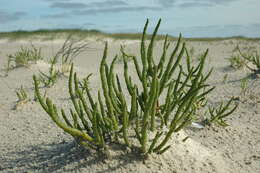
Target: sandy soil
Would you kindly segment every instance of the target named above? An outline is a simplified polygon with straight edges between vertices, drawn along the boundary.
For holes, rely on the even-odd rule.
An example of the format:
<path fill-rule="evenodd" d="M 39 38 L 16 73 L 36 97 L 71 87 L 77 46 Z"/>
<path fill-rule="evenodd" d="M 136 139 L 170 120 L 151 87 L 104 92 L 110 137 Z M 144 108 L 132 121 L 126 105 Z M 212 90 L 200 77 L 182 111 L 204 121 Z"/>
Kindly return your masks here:
<path fill-rule="evenodd" d="M 4 71 L 1 72 L 0 83 L 0 172 L 6 173 L 11 172 L 143 172 L 184 173 L 188 172 L 197 173 L 215 172 L 222 173 L 243 173 L 247 172 L 254 173 L 260 172 L 260 93 L 260 80 L 249 78 L 249 90 L 246 96 L 239 100 L 239 107 L 234 114 L 226 119 L 230 126 L 226 128 L 214 126 L 200 130 L 190 127 L 173 136 L 171 140 L 172 148 L 162 155 L 152 155 L 144 162 L 135 154 L 116 146 L 111 146 L 111 158 L 107 159 L 91 151 L 86 151 L 76 146 L 73 139 L 56 126 L 42 109 L 38 102 L 33 102 L 33 95 L 32 74 L 39 74 L 39 70 L 44 71 L 48 70 L 48 65 L 42 61 L 27 68 L 15 68 L 4 78 Z M 215 104 L 234 96 L 241 96 L 240 81 L 244 77 L 249 76 L 250 72 L 244 69 L 234 70 L 230 68 L 228 59 L 231 55 L 234 48 L 238 43 L 241 47 L 253 46 L 260 50 L 260 42 L 251 42 L 235 40 L 227 40 L 212 42 L 188 42 L 188 48 L 194 47 L 196 58 L 208 47 L 210 51 L 207 63 L 207 69 L 214 67 L 214 71 L 209 81 L 212 86 L 216 86 L 215 91 L 209 95 L 209 104 Z M 89 50 L 79 56 L 75 60 L 76 71 L 83 77 L 92 72 L 91 83 L 92 88 L 95 92 L 100 87 L 98 69 L 104 45 L 103 41 L 89 40 Z M 67 88 L 67 77 L 59 79 L 53 87 L 46 89 L 47 93 L 57 105 L 62 106 L 66 109 L 70 106 Z M 8 54 L 16 52 L 21 45 L 25 46 L 31 44 L 27 41 L 9 42 L 5 40 L 0 40 L 0 68 L 4 68 Z M 109 40 L 109 59 L 119 52 L 120 44 L 125 44 L 128 51 L 138 55 L 138 41 L 117 41 Z M 44 57 L 50 58 L 61 45 L 63 40 L 55 41 L 32 41 L 37 47 L 41 47 Z M 16 104 L 17 98 L 15 92 L 22 84 L 32 100 L 14 110 Z M 158 42 L 155 54 L 160 54 L 160 42 Z M 123 64 L 118 63 L 116 68 L 119 72 Z M 227 81 L 223 82 L 224 75 L 227 75 Z M 181 141 L 187 136 L 189 137 L 185 142 Z"/>

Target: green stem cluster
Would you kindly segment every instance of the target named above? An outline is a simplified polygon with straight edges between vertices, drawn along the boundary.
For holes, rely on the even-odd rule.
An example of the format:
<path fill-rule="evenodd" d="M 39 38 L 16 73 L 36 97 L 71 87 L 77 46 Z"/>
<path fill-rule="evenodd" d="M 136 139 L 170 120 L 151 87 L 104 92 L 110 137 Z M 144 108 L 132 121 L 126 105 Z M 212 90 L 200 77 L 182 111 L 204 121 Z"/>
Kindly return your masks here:
<path fill-rule="evenodd" d="M 118 57 L 114 58 L 110 65 L 106 62 L 108 45 L 106 43 L 100 67 L 100 76 L 102 88 L 102 92 L 98 91 L 98 98 L 95 100 L 92 96 L 89 87 L 84 87 L 84 92 L 79 86 L 77 74 L 73 72 L 73 64 L 71 68 L 69 80 L 69 92 L 74 108 L 70 110 L 71 117 L 69 118 L 63 109 L 60 110 L 63 120 L 59 117 L 57 108 L 48 98 L 44 100 L 40 94 L 36 76 L 34 79 L 36 94 L 43 108 L 50 116 L 55 123 L 66 132 L 70 134 L 78 140 L 80 144 L 93 148 L 106 148 L 107 143 L 113 141 L 123 140 L 130 148 L 134 141 L 130 137 L 129 130 L 134 129 L 134 136 L 140 144 L 141 153 L 148 154 L 154 152 L 159 154 L 163 153 L 170 148 L 169 141 L 173 133 L 177 132 L 190 124 L 194 117 L 199 103 L 205 100 L 205 96 L 215 88 L 207 86 L 206 82 L 212 71 L 211 69 L 205 76 L 203 72 L 208 49 L 204 54 L 198 64 L 194 66 L 190 62 L 190 57 L 185 45 L 182 41 L 180 36 L 175 47 L 167 58 L 170 43 L 167 36 L 165 37 L 162 54 L 157 64 L 153 56 L 154 45 L 161 20 L 157 24 L 148 46 L 146 46 L 146 32 L 148 25 L 148 19 L 144 28 L 140 49 L 141 61 L 140 63 L 136 56 L 131 56 L 138 77 L 138 81 L 129 75 L 128 60 L 129 56 L 122 47 L 121 51 L 124 62 L 124 84 L 127 89 L 127 93 L 123 88 L 118 75 L 114 71 L 115 63 Z M 128 95 L 132 98 L 130 104 L 125 100 Z M 187 58 L 183 61 L 187 64 L 182 66 L 182 62 L 183 57 Z M 142 85 L 138 89 L 138 83 Z M 165 93 L 165 97 L 161 96 Z"/>

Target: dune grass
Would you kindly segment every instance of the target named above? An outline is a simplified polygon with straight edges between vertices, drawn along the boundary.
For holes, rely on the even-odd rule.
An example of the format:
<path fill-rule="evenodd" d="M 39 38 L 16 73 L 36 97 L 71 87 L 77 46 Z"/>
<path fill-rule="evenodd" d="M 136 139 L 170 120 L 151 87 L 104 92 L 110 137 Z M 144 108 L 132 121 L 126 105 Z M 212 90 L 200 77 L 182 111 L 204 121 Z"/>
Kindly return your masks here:
<path fill-rule="evenodd" d="M 51 29 L 53 30 L 45 29 L 39 29 L 41 30 L 29 31 L 25 31 L 21 30 L 10 32 L 0 32 L 0 39 L 7 39 L 11 41 L 14 41 L 24 39 L 28 40 L 29 39 L 33 39 L 52 40 L 62 38 L 66 38 L 70 35 L 78 36 L 79 37 L 83 38 L 95 35 L 103 35 L 103 33 L 97 30 L 90 30 L 72 29 Z"/>
<path fill-rule="evenodd" d="M 19 40 L 24 39 L 31 39 L 52 40 L 62 38 L 66 38 L 70 35 L 73 35 L 77 37 L 84 38 L 95 36 L 100 37 L 105 37 L 114 39 L 119 40 L 140 40 L 142 37 L 142 33 L 108 33 L 93 29 L 90 30 L 86 29 L 38 29 L 40 30 L 28 31 L 21 30 L 9 32 L 0 32 L 0 39 L 7 39 L 11 41 Z M 207 42 L 218 41 L 234 39 L 240 40 L 253 41 L 259 41 L 260 39 L 260 38 L 250 38 L 242 36 L 233 36 L 231 37 L 209 37 L 201 38 L 203 37 L 191 38 L 183 38 L 183 40 L 188 41 L 198 41 Z M 158 34 L 156 38 L 158 40 L 163 40 L 165 36 Z M 178 40 L 178 37 L 172 36 L 168 36 L 169 41 L 170 40 Z M 147 40 L 150 40 L 152 37 L 152 35 L 148 34 L 147 35 Z"/>

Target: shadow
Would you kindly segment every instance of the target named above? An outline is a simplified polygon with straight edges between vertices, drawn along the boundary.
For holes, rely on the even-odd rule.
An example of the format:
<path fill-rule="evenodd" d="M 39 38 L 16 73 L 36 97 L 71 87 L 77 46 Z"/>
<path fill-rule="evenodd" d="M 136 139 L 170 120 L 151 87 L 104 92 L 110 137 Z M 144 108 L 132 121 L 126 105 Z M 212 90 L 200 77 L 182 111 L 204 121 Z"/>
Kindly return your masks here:
<path fill-rule="evenodd" d="M 233 67 L 229 66 L 224 66 L 226 67 L 221 67 L 220 70 L 221 71 L 225 73 L 228 72 L 235 72 L 236 71 Z"/>
<path fill-rule="evenodd" d="M 138 151 L 134 149 L 130 152 L 126 152 L 125 147 L 120 144 L 113 144 L 110 149 L 117 154 L 110 157 L 107 157 L 104 153 L 98 152 L 90 151 L 84 148 L 80 147 L 74 142 L 62 142 L 55 144 L 42 144 L 34 146 L 29 146 L 27 150 L 10 152 L 0 156 L 0 172 L 10 172 L 14 171 L 23 172 L 76 172 L 83 168 L 89 169 L 94 168 L 93 165 L 100 165 L 100 170 L 93 170 L 93 172 L 114 172 L 118 169 L 136 161 L 142 161 L 143 159 L 140 155 Z"/>
<path fill-rule="evenodd" d="M 214 85 L 214 86 L 226 84 L 239 83 L 242 81 L 240 80 L 247 79 L 251 80 L 255 80 L 259 79 L 259 76 L 260 72 L 256 73 L 253 73 L 249 74 L 246 76 L 239 79 L 231 80 L 227 80 L 224 84 L 221 80 L 221 82 L 214 82 L 210 83 L 210 85 Z"/>
<path fill-rule="evenodd" d="M 232 83 L 241 82 L 241 80 L 246 79 L 252 80 L 256 80 L 259 79 L 259 76 L 258 76 L 260 73 L 252 73 L 240 79 L 232 80 L 226 82 L 228 83 Z"/>
<path fill-rule="evenodd" d="M 1 156 L 0 155 L 0 159 L 2 163 L 0 170 L 1 172 L 6 170 L 15 168 L 15 169 L 23 172 L 32 171 L 36 170 L 40 172 L 54 172 L 61 169 L 65 166 L 74 162 L 78 162 L 79 160 L 87 155 L 87 153 L 78 150 L 74 143 L 66 143 L 62 142 L 57 144 L 46 144 L 33 146 L 29 146 L 27 150 L 20 151 L 14 152 L 10 152 L 5 155 L 5 157 Z"/>

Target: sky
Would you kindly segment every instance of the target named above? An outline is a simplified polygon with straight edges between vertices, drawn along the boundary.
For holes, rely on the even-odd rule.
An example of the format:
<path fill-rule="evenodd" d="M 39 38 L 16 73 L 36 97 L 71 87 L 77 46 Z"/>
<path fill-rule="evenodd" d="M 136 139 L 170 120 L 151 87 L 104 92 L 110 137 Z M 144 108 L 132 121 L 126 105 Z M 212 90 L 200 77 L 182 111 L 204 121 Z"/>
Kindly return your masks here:
<path fill-rule="evenodd" d="M 61 29 L 65 28 L 72 29 L 76 28 L 83 29 L 95 29 L 110 33 L 127 32 L 141 32 L 147 17 L 150 21 L 149 30 L 151 32 L 157 22 L 161 17 L 162 23 L 159 31 L 162 35 L 167 33 L 176 37 L 180 32 L 186 37 L 222 37 L 235 36 L 260 37 L 260 14 L 259 10 L 260 4 L 260 0 L 0 0 L 0 32 L 23 30 L 52 29 Z"/>

